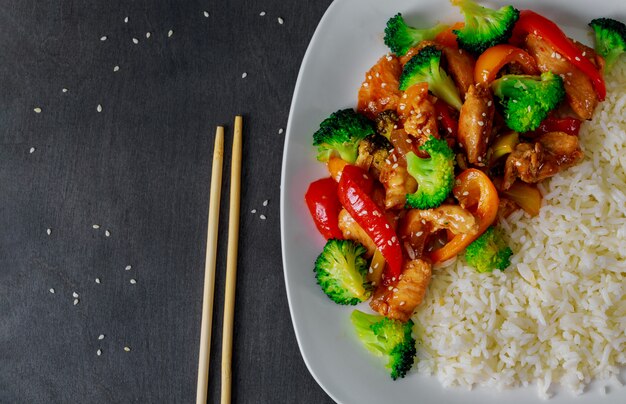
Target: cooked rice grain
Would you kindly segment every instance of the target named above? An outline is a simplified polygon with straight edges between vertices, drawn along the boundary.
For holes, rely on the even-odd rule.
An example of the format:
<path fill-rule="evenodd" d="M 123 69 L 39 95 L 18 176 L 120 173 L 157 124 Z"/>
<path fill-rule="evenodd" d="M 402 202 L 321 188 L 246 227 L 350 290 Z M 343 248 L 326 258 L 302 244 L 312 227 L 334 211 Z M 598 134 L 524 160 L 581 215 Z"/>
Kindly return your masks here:
<path fill-rule="evenodd" d="M 560 174 L 543 184 L 544 204 L 538 216 L 532 218 L 519 211 L 501 222 L 514 253 L 511 266 L 504 272 L 480 275 L 460 258 L 435 271 L 426 299 L 414 316 L 417 332 L 422 342 L 418 366 L 419 372 L 436 375 L 444 385 L 485 386 L 499 389 L 535 384 L 540 396 L 547 397 L 554 392 L 552 385 L 560 384 L 575 394 L 581 394 L 592 379 L 613 379 L 626 363 L 626 207 L 626 63 L 615 66 L 607 82 L 608 92 L 606 101 L 600 104 L 592 121 L 583 125 L 580 136 L 585 158 L 583 163 Z"/>

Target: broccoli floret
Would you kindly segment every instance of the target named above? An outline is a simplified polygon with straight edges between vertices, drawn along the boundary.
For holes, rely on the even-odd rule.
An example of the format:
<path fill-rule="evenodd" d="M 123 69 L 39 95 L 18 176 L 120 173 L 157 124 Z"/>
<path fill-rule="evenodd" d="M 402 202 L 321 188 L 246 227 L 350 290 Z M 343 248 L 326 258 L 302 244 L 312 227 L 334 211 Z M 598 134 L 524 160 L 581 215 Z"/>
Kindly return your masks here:
<path fill-rule="evenodd" d="M 345 109 L 334 112 L 320 124 L 320 128 L 313 134 L 313 145 L 318 147 L 318 154 L 317 159 L 321 161 L 328 161 L 333 152 L 337 152 L 341 158 L 349 163 L 354 163 L 357 157 L 357 151 L 359 142 L 366 137 L 375 133 L 373 123 L 363 116 L 350 109 Z"/>
<path fill-rule="evenodd" d="M 389 140 L 392 132 L 396 126 L 399 120 L 398 116 L 395 110 L 390 109 L 382 112 L 377 115 L 375 120 L 376 128 L 377 133 L 383 136 Z"/>
<path fill-rule="evenodd" d="M 354 305 L 368 299 L 371 293 L 371 286 L 366 283 L 367 263 L 364 257 L 366 250 L 361 244 L 350 240 L 329 239 L 316 261 L 314 270 L 317 281 L 326 295 L 336 303 L 344 305 Z"/>
<path fill-rule="evenodd" d="M 414 324 L 411 320 L 405 323 L 378 315 L 364 313 L 358 310 L 354 310 L 351 316 L 351 320 L 355 328 L 360 339 L 370 351 L 379 356 L 383 356 L 387 358 L 388 362 L 386 366 L 390 371 L 391 376 L 393 380 L 404 377 L 408 370 L 412 367 L 416 353 L 415 340 L 412 335 L 412 328 Z"/>
<path fill-rule="evenodd" d="M 465 49 L 477 55 L 482 53 L 488 48 L 501 43 L 506 43 L 511 36 L 513 28 L 519 17 L 519 11 L 510 5 L 504 6 L 496 10 L 484 7 L 471 0 L 451 0 L 452 4 L 458 6 L 465 17 L 465 24 L 462 29 L 453 31 L 457 36 L 457 42 L 461 48 Z"/>
<path fill-rule="evenodd" d="M 510 258 L 513 253 L 501 236 L 501 234 L 495 227 L 491 226 L 479 237 L 466 248 L 465 253 L 465 258 L 468 264 L 476 268 L 478 272 L 491 272 L 495 269 L 504 270 L 510 265 Z"/>
<path fill-rule="evenodd" d="M 422 82 L 426 82 L 430 91 L 435 95 L 453 107 L 460 111 L 462 104 L 457 87 L 453 81 L 441 66 L 441 58 L 442 52 L 434 46 L 430 45 L 425 47 L 409 60 L 404 67 L 399 80 L 399 86 L 400 90 L 405 91 L 408 87 Z"/>
<path fill-rule="evenodd" d="M 426 29 L 418 29 L 407 25 L 400 12 L 389 19 L 386 24 L 384 42 L 396 56 L 404 56 L 410 48 L 415 46 L 420 42 L 424 40 L 431 40 L 448 27 L 443 24 L 439 24 L 433 27 Z"/>
<path fill-rule="evenodd" d="M 413 194 L 407 194 L 406 199 L 406 205 L 413 208 L 424 209 L 434 208 L 442 204 L 444 200 L 449 196 L 454 184 L 454 166 L 455 156 L 445 140 L 435 138 L 431 136 L 419 149 L 425 151 L 430 155 L 430 158 L 419 158 L 412 152 L 407 153 L 406 157 L 407 163 L 407 172 L 418 182 L 418 190 Z"/>
<path fill-rule="evenodd" d="M 505 75 L 491 83 L 494 94 L 499 97 L 501 103 L 504 108 L 504 118 L 508 127 L 519 132 L 534 131 L 547 116 L 549 112 L 553 109 L 563 100 L 565 93 L 562 77 L 546 71 L 539 76 L 515 75 Z"/>
<path fill-rule="evenodd" d="M 622 53 L 626 51 L 626 24 L 609 18 L 599 18 L 592 20 L 588 25 L 593 28 L 595 35 L 595 49 L 597 53 L 604 57 L 606 64 L 606 70 L 609 71 Z"/>

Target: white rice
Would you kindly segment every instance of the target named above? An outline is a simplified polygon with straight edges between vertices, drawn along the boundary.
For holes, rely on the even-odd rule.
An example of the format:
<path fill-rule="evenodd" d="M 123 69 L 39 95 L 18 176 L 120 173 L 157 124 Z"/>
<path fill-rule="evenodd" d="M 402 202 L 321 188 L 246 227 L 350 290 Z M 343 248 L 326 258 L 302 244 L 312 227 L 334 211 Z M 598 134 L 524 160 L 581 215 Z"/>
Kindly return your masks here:
<path fill-rule="evenodd" d="M 520 211 L 499 223 L 507 230 L 509 244 L 513 250 L 512 264 L 506 271 L 480 275 L 460 258 L 435 271 L 426 299 L 414 316 L 417 334 L 421 339 L 417 369 L 422 373 L 435 374 L 444 386 L 484 386 L 499 389 L 535 384 L 543 398 L 555 393 L 554 385 L 560 385 L 575 394 L 581 394 L 592 379 L 615 380 L 626 362 L 626 125 L 626 62 L 615 66 L 607 80 L 608 98 L 597 108 L 593 121 L 583 125 L 580 136 L 585 158 L 581 164 L 557 175 L 543 184 L 544 204 L 538 216 L 532 218 Z"/>

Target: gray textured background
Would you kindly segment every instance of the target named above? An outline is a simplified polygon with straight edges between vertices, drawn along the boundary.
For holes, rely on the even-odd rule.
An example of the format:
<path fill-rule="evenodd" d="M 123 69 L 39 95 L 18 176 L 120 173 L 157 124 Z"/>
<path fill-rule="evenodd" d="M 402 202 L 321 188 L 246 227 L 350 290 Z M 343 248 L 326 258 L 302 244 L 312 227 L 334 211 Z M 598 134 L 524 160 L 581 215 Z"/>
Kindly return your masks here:
<path fill-rule="evenodd" d="M 227 125 L 226 154 L 230 153 L 233 115 L 244 114 L 244 141 L 241 230 L 233 366 L 233 401 L 241 403 L 331 402 L 307 372 L 295 340 L 284 289 L 279 234 L 279 188 L 284 129 L 300 62 L 316 25 L 330 2 L 167 0 L 152 1 L 0 0 L 0 403 L 189 403 L 195 398 L 206 223 L 214 126 Z M 221 216 L 209 402 L 218 402 L 227 212 L 225 208 Z M 222 206 L 228 206 L 228 182 L 225 174 Z M 72 292 L 79 293 L 79 303 L 74 306 Z"/>

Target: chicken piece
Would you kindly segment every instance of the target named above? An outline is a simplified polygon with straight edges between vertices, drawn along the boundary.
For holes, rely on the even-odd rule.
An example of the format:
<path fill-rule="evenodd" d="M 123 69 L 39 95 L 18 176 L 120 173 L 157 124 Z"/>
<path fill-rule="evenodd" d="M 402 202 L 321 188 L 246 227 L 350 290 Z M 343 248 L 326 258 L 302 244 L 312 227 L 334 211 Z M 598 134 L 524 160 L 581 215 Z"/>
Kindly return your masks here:
<path fill-rule="evenodd" d="M 380 171 L 379 180 L 383 185 L 385 189 L 385 209 L 401 208 L 404 207 L 406 200 L 406 194 L 416 192 L 417 188 L 417 183 L 413 177 L 409 175 L 405 165 L 393 161 L 382 166 Z"/>
<path fill-rule="evenodd" d="M 582 119 L 589 120 L 593 115 L 593 113 L 599 101 L 593 87 L 591 80 L 582 72 L 570 63 L 562 56 L 556 52 L 544 39 L 533 34 L 529 34 L 526 38 L 526 46 L 529 53 L 536 59 L 538 67 L 541 72 L 545 72 L 550 71 L 562 77 L 566 94 L 566 98 L 573 111 Z"/>
<path fill-rule="evenodd" d="M 458 130 L 458 140 L 462 147 L 465 149 L 469 163 L 480 166 L 484 166 L 486 162 L 486 154 L 490 135 L 492 132 L 492 124 L 495 111 L 495 107 L 490 89 L 484 86 L 479 84 L 470 86 L 460 112 Z"/>
<path fill-rule="evenodd" d="M 362 114 L 373 120 L 380 113 L 389 109 L 396 109 L 400 97 L 402 93 L 399 89 L 399 80 L 402 70 L 402 66 L 397 57 L 390 55 L 386 55 L 379 59 L 375 65 L 366 73 L 365 80 L 359 89 L 357 111 Z"/>
<path fill-rule="evenodd" d="M 605 62 L 604 58 L 598 55 L 593 48 L 587 46 L 575 40 L 571 40 L 574 44 L 591 63 L 602 73 L 604 72 Z"/>
<path fill-rule="evenodd" d="M 469 53 L 460 49 L 455 49 L 447 47 L 441 47 L 447 63 L 447 71 L 453 79 L 460 92 L 462 98 L 467 97 L 467 93 L 474 84 L 474 70 L 475 60 Z"/>
<path fill-rule="evenodd" d="M 536 183 L 576 164 L 582 160 L 583 153 L 579 145 L 578 137 L 562 132 L 549 132 L 538 137 L 534 143 L 519 143 L 513 152 L 507 157 L 502 187 L 505 191 L 510 188 L 517 178 L 528 183 Z"/>
<path fill-rule="evenodd" d="M 405 322 L 409 320 L 415 309 L 422 301 L 424 297 L 431 278 L 431 265 L 427 262 L 420 259 L 405 261 L 402 274 L 395 284 L 396 285 L 389 286 L 382 284 L 378 286 L 370 303 L 371 308 L 381 314 L 389 318 L 398 320 Z"/>
<path fill-rule="evenodd" d="M 418 210 L 419 216 L 424 223 L 429 225 L 430 231 L 432 233 L 442 230 L 448 230 L 454 234 L 468 234 L 477 232 L 479 226 L 474 216 L 468 211 L 460 206 L 444 204 L 436 208 L 424 210 Z"/>
<path fill-rule="evenodd" d="M 398 103 L 397 113 L 400 121 L 402 122 L 405 132 L 411 135 L 417 139 L 418 145 L 422 144 L 432 136 L 438 137 L 438 131 L 435 108 L 428 91 L 428 85 L 425 83 L 410 86 L 403 94 Z"/>
<path fill-rule="evenodd" d="M 412 260 L 421 257 L 425 248 L 427 238 L 430 232 L 430 226 L 423 221 L 419 210 L 411 208 L 401 220 L 397 230 L 397 234 L 407 256 Z"/>
<path fill-rule="evenodd" d="M 376 246 L 374 242 L 365 231 L 352 217 L 345 209 L 342 209 L 339 214 L 338 221 L 338 225 L 345 238 L 359 242 L 365 247 L 367 251 L 365 255 L 366 258 L 371 258 L 376 250 Z"/>

